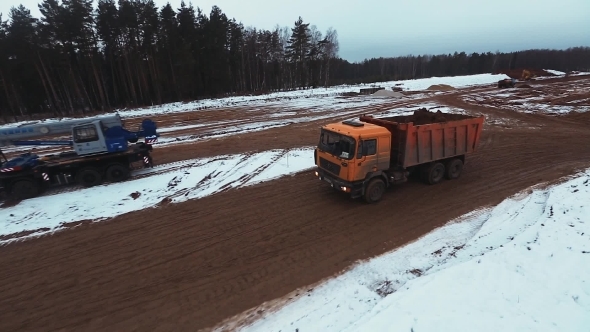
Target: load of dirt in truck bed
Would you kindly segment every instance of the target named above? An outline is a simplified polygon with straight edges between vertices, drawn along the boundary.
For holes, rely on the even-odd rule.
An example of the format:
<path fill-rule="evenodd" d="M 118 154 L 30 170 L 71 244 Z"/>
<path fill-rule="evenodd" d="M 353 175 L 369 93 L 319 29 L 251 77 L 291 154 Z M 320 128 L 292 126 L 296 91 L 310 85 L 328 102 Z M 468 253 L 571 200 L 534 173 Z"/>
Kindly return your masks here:
<path fill-rule="evenodd" d="M 434 123 L 440 123 L 449 121 L 460 120 L 471 118 L 470 116 L 459 114 L 444 113 L 439 110 L 435 112 L 431 112 L 425 108 L 421 108 L 414 111 L 413 115 L 389 117 L 381 119 L 399 123 L 406 123 L 413 122 L 414 125 L 422 125 Z"/>

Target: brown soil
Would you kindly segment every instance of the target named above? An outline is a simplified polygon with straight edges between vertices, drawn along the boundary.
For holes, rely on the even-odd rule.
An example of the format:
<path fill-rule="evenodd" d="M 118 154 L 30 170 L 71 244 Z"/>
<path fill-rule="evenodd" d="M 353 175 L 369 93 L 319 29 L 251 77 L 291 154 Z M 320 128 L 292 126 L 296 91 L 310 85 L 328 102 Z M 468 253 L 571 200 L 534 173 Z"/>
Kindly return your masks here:
<path fill-rule="evenodd" d="M 541 69 L 523 68 L 518 68 L 516 69 L 505 69 L 499 70 L 494 74 L 504 74 L 512 78 L 519 79 L 522 77 L 523 70 L 528 70 L 531 74 L 532 75 L 539 77 L 547 77 L 558 76 L 556 75 Z"/>
<path fill-rule="evenodd" d="M 427 88 L 427 90 L 436 91 L 448 91 L 455 90 L 455 88 L 449 85 L 443 84 L 437 84 L 435 85 L 431 85 L 431 86 Z"/>
<path fill-rule="evenodd" d="M 506 197 L 534 184 L 571 174 L 577 169 L 590 166 L 590 133 L 587 129 L 590 114 L 576 114 L 560 117 L 550 117 L 471 105 L 460 100 L 461 91 L 433 99 L 452 106 L 464 107 L 474 115 L 508 118 L 516 124 L 509 130 L 494 126 L 484 127 L 479 150 L 468 158 L 461 179 L 430 186 L 413 181 L 390 190 L 379 205 L 367 205 L 333 192 L 309 172 L 238 190 L 233 190 L 201 199 L 126 214 L 105 222 L 86 224 L 36 240 L 16 243 L 0 248 L 0 331 L 192 331 L 212 326 L 224 319 L 340 272 L 358 260 L 381 254 L 413 240 L 452 219 L 481 206 L 498 203 Z M 253 149 L 314 143 L 317 137 L 317 124 L 306 124 L 229 138 L 218 144 L 196 144 L 186 154 L 214 155 L 223 150 Z M 175 150 L 171 147 L 161 154 L 162 159 Z M 526 129 L 531 126 L 542 126 L 542 130 Z M 235 142 L 239 147 L 228 147 Z"/>

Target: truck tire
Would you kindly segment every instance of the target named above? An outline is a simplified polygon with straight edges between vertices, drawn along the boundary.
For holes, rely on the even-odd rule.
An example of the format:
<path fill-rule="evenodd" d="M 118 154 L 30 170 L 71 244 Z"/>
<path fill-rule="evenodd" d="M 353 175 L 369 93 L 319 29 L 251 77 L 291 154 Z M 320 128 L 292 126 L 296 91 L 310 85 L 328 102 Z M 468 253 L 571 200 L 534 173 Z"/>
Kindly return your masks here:
<path fill-rule="evenodd" d="M 32 198 L 37 196 L 40 191 L 40 187 L 38 183 L 31 179 L 19 179 L 14 182 L 11 186 L 10 193 L 10 198 L 14 200 L 20 200 Z"/>
<path fill-rule="evenodd" d="M 453 159 L 447 164 L 446 177 L 447 179 L 451 180 L 459 178 L 460 175 L 462 171 L 463 166 L 463 162 L 459 159 Z"/>
<path fill-rule="evenodd" d="M 77 172 L 76 177 L 76 182 L 85 187 L 90 187 L 98 185 L 102 183 L 102 176 L 100 172 L 96 169 L 92 167 L 86 167 Z"/>
<path fill-rule="evenodd" d="M 436 162 L 431 165 L 424 168 L 423 179 L 427 184 L 432 185 L 437 184 L 442 181 L 445 175 L 445 167 L 442 163 L 438 162 Z"/>
<path fill-rule="evenodd" d="M 130 173 L 129 168 L 122 164 L 118 163 L 109 166 L 106 170 L 106 176 L 108 181 L 111 182 L 120 182 L 125 180 L 129 178 Z"/>
<path fill-rule="evenodd" d="M 364 196 L 364 200 L 368 203 L 374 203 L 380 200 L 382 197 L 386 187 L 385 182 L 380 178 L 376 178 L 371 180 L 365 190 Z"/>

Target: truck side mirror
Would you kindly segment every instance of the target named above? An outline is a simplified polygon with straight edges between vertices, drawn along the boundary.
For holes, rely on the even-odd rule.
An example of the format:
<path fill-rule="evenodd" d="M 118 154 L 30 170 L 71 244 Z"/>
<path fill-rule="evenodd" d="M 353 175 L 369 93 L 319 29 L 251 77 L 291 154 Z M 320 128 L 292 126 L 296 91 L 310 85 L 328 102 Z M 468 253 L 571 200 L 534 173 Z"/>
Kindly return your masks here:
<path fill-rule="evenodd" d="M 364 151 L 363 152 L 364 148 L 363 141 L 361 140 L 359 140 L 358 143 L 356 157 L 357 159 L 361 159 L 363 157 Z"/>

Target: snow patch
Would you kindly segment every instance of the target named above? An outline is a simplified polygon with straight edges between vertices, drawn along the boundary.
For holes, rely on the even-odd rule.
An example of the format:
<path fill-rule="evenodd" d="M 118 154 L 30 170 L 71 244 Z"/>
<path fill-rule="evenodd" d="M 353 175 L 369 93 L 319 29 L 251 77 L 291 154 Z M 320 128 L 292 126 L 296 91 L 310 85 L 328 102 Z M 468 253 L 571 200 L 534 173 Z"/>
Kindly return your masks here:
<path fill-rule="evenodd" d="M 153 207 L 163 203 L 176 203 L 212 195 L 229 189 L 247 186 L 306 170 L 314 167 L 313 146 L 287 150 L 274 150 L 251 154 L 226 155 L 185 161 L 137 171 L 134 175 L 143 177 L 122 182 L 55 194 L 49 194 L 25 200 L 14 206 L 0 208 L 0 235 L 5 238 L 0 240 L 1 244 L 24 238 L 48 233 L 68 227 L 67 223 L 86 220 L 101 221 L 126 213 Z M 35 232 L 29 235 L 11 237 L 8 235 L 19 234 L 24 232 Z"/>
<path fill-rule="evenodd" d="M 545 71 L 552 74 L 560 76 L 562 76 L 566 74 L 567 73 L 555 70 L 548 69 L 544 69 L 544 71 Z"/>

